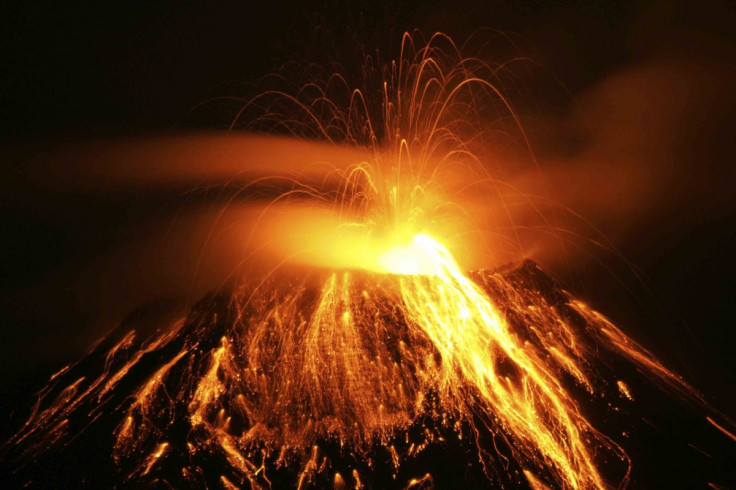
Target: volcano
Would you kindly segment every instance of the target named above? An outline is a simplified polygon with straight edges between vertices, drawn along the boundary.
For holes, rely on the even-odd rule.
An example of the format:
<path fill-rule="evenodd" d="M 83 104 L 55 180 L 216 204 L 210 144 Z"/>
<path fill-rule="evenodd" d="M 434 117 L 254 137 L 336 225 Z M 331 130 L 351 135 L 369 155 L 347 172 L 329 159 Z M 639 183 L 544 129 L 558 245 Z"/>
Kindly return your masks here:
<path fill-rule="evenodd" d="M 452 359 L 431 332 L 412 329 L 413 320 L 400 291 L 402 276 L 359 272 L 310 270 L 213 293 L 196 304 L 184 318 L 167 319 L 159 307 L 142 307 L 90 350 L 86 357 L 51 377 L 23 426 L 3 448 L 2 467 L 8 487 L 292 488 L 543 488 L 559 484 L 557 470 L 540 449 L 531 455 L 522 448 L 527 443 L 500 413 L 506 406 L 490 405 L 477 385 L 445 387 L 437 378 Z M 493 303 L 522 349 L 538 352 L 563 391 L 577 402 L 572 410 L 587 421 L 581 439 L 591 448 L 596 471 L 606 484 L 697 487 L 735 484 L 728 439 L 704 416 L 700 396 L 604 318 L 562 288 L 530 260 L 493 270 L 478 270 L 467 276 Z M 514 387 L 516 397 L 536 397 L 514 361 L 501 353 L 492 365 L 502 382 Z M 326 304 L 325 284 L 332 286 L 343 309 L 333 309 L 351 328 L 329 330 L 325 321 L 310 329 Z M 447 403 L 449 398 L 462 396 L 463 403 Z"/>

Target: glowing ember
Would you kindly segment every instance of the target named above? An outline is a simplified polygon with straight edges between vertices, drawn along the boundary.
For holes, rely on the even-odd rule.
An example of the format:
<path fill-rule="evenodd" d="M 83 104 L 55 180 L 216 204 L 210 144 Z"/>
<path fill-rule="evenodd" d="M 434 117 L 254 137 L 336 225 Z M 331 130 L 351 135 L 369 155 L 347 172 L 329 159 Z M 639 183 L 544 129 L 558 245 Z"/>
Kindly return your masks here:
<path fill-rule="evenodd" d="M 247 483 L 254 488 L 271 486 L 270 471 L 296 464 L 300 469 L 294 484 L 303 488 L 331 469 L 321 447 L 331 443 L 366 465 L 329 473 L 334 488 L 361 488 L 378 450 L 386 452 L 395 476 L 406 462 L 451 436 L 470 441 L 489 481 L 525 481 L 530 487 L 601 488 L 628 479 L 627 455 L 587 419 L 578 400 L 580 390 L 592 396 L 611 396 L 608 382 L 629 402 L 634 398 L 625 381 L 601 379 L 599 349 L 617 353 L 682 395 L 698 396 L 690 387 L 601 315 L 561 292 L 557 303 L 498 274 L 485 271 L 467 275 L 452 253 L 464 257 L 473 250 L 459 238 L 477 227 L 454 198 L 467 183 L 456 175 L 473 174 L 482 183 L 486 172 L 470 149 L 480 139 L 466 132 L 479 122 L 478 109 L 491 100 L 508 111 L 508 103 L 481 74 L 494 71 L 478 60 L 457 58 L 455 45 L 440 35 L 415 52 L 412 37 L 404 35 L 400 60 L 386 68 L 379 96 L 350 89 L 347 108 L 330 101 L 328 83 L 310 85 L 318 94 L 307 100 L 280 93 L 266 94 L 280 103 L 292 103 L 301 116 L 277 122 L 289 128 L 311 127 L 325 140 L 369 147 L 373 160 L 336 170 L 339 191 L 325 178 L 324 188 L 301 184 L 263 212 L 261 232 L 271 235 L 264 247 L 277 250 L 284 261 L 318 266 L 301 275 L 277 269 L 259 281 L 244 281 L 228 310 L 237 312 L 225 325 L 217 315 L 181 320 L 141 340 L 133 330 L 105 351 L 103 369 L 96 377 L 76 379 L 49 401 L 43 392 L 42 401 L 10 444 L 23 446 L 23 457 L 30 458 L 71 434 L 69 422 L 79 410 L 89 410 L 93 418 L 108 408 L 118 415 L 113 456 L 127 482 L 154 482 L 158 466 L 176 466 L 180 485 L 209 481 L 201 465 L 208 455 L 218 455 L 223 465 L 215 480 L 228 489 Z M 279 112 L 264 94 L 245 106 L 262 105 L 264 115 L 254 121 L 273 123 Z M 624 463 L 617 482 L 607 481 L 599 467 L 609 459 Z M 431 474 L 407 480 L 408 487 L 433 484 Z M 147 364 L 151 374 L 131 388 L 131 381 Z M 121 400 L 114 395 L 125 385 L 132 395 Z M 506 447 L 505 453 L 489 454 L 491 445 Z M 441 41 L 451 47 L 449 55 L 436 46 Z"/>

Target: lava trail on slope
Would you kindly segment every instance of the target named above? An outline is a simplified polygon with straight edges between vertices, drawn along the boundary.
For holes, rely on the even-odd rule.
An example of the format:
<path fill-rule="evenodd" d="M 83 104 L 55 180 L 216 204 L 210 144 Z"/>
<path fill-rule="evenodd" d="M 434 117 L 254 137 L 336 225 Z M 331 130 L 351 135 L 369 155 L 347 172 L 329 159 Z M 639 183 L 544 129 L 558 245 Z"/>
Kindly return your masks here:
<path fill-rule="evenodd" d="M 288 278 L 280 276 L 203 298 L 183 319 L 151 325 L 158 312 L 142 308 L 96 345 L 86 358 L 53 376 L 24 426 L 3 448 L 2 465 L 10 486 L 55 487 L 80 486 L 258 488 L 477 488 L 518 487 L 543 488 L 559 481 L 554 462 L 532 458 L 522 450 L 526 441 L 509 427 L 498 406 L 488 407 L 480 385 L 444 386 L 437 379 L 443 365 L 453 362 L 430 332 L 414 328 L 399 283 L 404 276 L 313 270 Z M 716 455 L 729 453 L 722 436 L 693 410 L 698 394 L 690 394 L 690 402 L 672 403 L 671 393 L 682 395 L 690 388 L 604 318 L 563 290 L 532 261 L 469 274 L 470 279 L 487 294 L 524 350 L 540 351 L 565 392 L 578 402 L 571 410 L 587 420 L 582 440 L 594 447 L 593 461 L 602 481 L 649 485 L 668 481 L 698 485 L 706 481 L 729 481 L 728 461 Z M 324 323 L 311 330 L 329 292 L 331 285 L 344 310 L 333 309 L 342 318 L 353 317 L 350 329 L 326 331 Z M 533 389 L 513 361 L 499 354 L 493 367 L 503 382 L 519 386 L 518 397 L 527 397 Z M 452 390 L 463 391 L 465 403 L 447 402 L 460 396 Z M 665 390 L 652 389 L 651 380 L 658 380 Z M 606 444 L 593 445 L 596 436 Z M 309 337 L 319 331 L 320 340 Z"/>

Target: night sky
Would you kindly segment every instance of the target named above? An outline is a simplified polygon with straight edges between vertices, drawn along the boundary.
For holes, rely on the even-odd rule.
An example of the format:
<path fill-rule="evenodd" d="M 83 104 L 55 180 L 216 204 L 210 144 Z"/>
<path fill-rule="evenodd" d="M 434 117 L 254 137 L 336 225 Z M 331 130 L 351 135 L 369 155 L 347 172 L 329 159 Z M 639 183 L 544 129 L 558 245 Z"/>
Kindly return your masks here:
<path fill-rule="evenodd" d="M 173 194 L 105 194 L 80 191 L 46 198 L 23 174 L 24 164 L 38 152 L 72 141 L 166 133 L 210 124 L 192 116 L 190 110 L 211 97 L 243 93 L 243 87 L 288 61 L 319 58 L 313 39 L 322 28 L 341 40 L 353 35 L 385 50 L 394 50 L 404 29 L 419 28 L 428 33 L 440 30 L 460 40 L 479 28 L 489 27 L 513 34 L 523 52 L 542 63 L 570 93 L 572 97 L 551 97 L 541 109 L 546 120 L 563 120 L 602 85 L 640 67 L 674 66 L 672 83 L 680 88 L 669 92 L 667 76 L 661 93 L 675 97 L 666 104 L 675 121 L 676 133 L 650 140 L 652 147 L 671 140 L 672 198 L 666 181 L 657 192 L 668 197 L 626 228 L 612 225 L 618 247 L 645 276 L 653 292 L 641 305 L 628 305 L 630 293 L 641 289 L 636 283 L 619 284 L 592 274 L 577 292 L 619 323 L 697 385 L 722 411 L 736 416 L 736 285 L 736 200 L 733 189 L 736 182 L 736 95 L 732 90 L 736 81 L 736 10 L 730 1 L 657 2 L 548 1 L 510 2 L 439 1 L 431 2 L 250 2 L 182 2 L 148 1 L 83 3 L 5 2 L 0 22 L 0 166 L 3 238 L 0 248 L 0 402 L 4 414 L 15 406 L 24 406 L 50 373 L 79 356 L 87 342 L 100 334 L 89 314 L 62 290 L 58 317 L 52 319 L 27 298 L 28 292 L 59 269 L 85 263 L 116 243 L 140 222 L 171 201 Z M 603 112 L 627 112 L 615 100 Z"/>

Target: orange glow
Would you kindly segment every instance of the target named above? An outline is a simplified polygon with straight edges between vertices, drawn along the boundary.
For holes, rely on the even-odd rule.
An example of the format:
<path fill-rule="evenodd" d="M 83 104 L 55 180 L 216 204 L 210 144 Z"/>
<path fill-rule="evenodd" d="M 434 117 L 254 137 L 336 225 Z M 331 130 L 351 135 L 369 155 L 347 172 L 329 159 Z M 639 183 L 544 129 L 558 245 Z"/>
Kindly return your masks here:
<path fill-rule="evenodd" d="M 248 223 L 242 223 L 246 263 L 265 250 L 276 264 L 265 274 L 240 283 L 231 308 L 237 313 L 213 347 L 202 340 L 220 320 L 208 317 L 190 325 L 178 320 L 117 362 L 135 344 L 133 331 L 108 352 L 105 372 L 96 380 L 77 380 L 46 408 L 33 414 L 14 442 L 32 438 L 41 449 L 45 435 L 57 430 L 73 409 L 90 399 L 103 400 L 147 355 L 156 352 L 167 358 L 126 402 L 115 436 L 114 459 L 138 461 L 135 475 L 146 476 L 174 450 L 166 432 L 177 409 L 186 411 L 188 460 L 196 461 L 198 453 L 220 454 L 235 474 L 255 487 L 269 485 L 264 465 L 267 457 L 298 458 L 302 468 L 296 486 L 305 487 L 326 465 L 319 451 L 319 441 L 332 437 L 358 455 L 366 455 L 377 443 L 387 447 L 395 467 L 441 437 L 429 429 L 403 453 L 390 444 L 401 433 L 409 444 L 409 427 L 430 416 L 453 428 L 459 438 L 487 433 L 506 441 L 525 481 L 534 488 L 604 488 L 626 482 L 627 472 L 618 483 L 606 481 L 599 467 L 606 457 L 628 463 L 626 453 L 588 421 L 569 387 L 572 383 L 594 396 L 606 394 L 597 379 L 598 347 L 616 353 L 683 396 L 699 398 L 693 389 L 598 312 L 562 293 L 567 313 L 537 293 L 521 290 L 497 271 L 466 272 L 471 266 L 503 252 L 477 237 L 497 233 L 510 249 L 515 241 L 499 231 L 479 231 L 486 216 L 473 215 L 474 206 L 485 199 L 501 223 L 509 206 L 478 153 L 489 140 L 479 107 L 490 107 L 512 121 L 510 131 L 524 144 L 527 138 L 507 100 L 491 82 L 495 68 L 474 58 L 462 58 L 454 42 L 439 33 L 418 49 L 412 36 L 404 34 L 400 59 L 385 71 L 381 93 L 365 93 L 348 86 L 349 108 L 329 103 L 329 83 L 315 83 L 316 100 L 303 100 L 285 93 L 259 95 L 261 104 L 268 95 L 292 104 L 294 133 L 307 126 L 322 140 L 335 145 L 336 163 L 316 181 L 311 170 L 298 177 L 286 172 L 264 179 L 289 183 L 290 188 L 265 205 L 251 206 Z M 309 267 L 304 275 L 290 274 L 287 262 Z M 345 487 L 349 473 L 334 473 L 335 488 Z M 197 335 L 173 346 L 174 341 L 187 327 Z M 409 481 L 409 487 L 432 483 L 432 474 Z M 624 380 L 615 383 L 625 398 L 634 400 Z M 486 468 L 489 449 L 478 446 L 478 457 Z M 268 165 L 266 152 L 259 152 L 259 168 Z M 226 475 L 220 477 L 225 488 L 236 486 Z M 270 121 L 277 112 L 265 110 L 261 118 Z M 574 324 L 571 314 L 585 321 L 585 327 Z M 351 478 L 360 486 L 361 478 L 355 469 Z M 189 465 L 182 472 L 197 474 Z"/>

